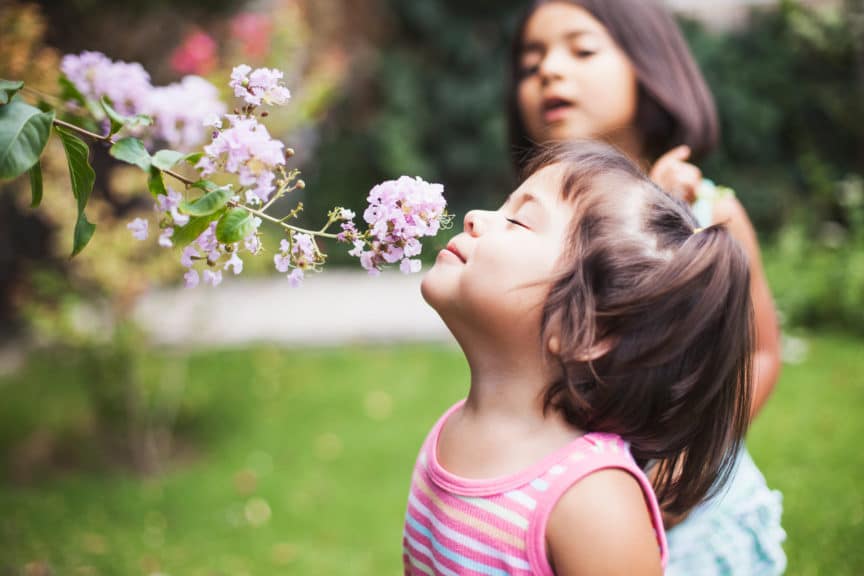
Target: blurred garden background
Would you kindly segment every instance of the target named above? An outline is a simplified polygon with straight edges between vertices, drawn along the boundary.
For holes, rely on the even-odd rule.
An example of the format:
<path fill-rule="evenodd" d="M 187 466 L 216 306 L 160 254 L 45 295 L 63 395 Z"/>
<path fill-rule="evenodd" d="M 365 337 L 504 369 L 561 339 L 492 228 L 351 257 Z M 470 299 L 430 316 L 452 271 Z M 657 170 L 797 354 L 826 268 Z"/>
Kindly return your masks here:
<path fill-rule="evenodd" d="M 306 342 L 255 335 L 255 314 L 222 298 L 229 319 L 193 341 L 167 337 L 157 327 L 175 325 L 178 311 L 166 301 L 197 302 L 196 315 L 218 314 L 205 288 L 176 297 L 182 270 L 169 252 L 133 241 L 125 223 L 152 210 L 144 176 L 97 149 L 92 158 L 98 181 L 88 212 L 98 231 L 82 255 L 68 259 L 75 208 L 60 146 L 54 140 L 42 168 L 46 188 L 42 207 L 32 210 L 27 178 L 0 185 L 0 575 L 129 575 L 396 574 L 401 570 L 401 530 L 410 471 L 422 438 L 436 417 L 467 390 L 467 365 L 442 331 L 416 320 L 414 333 L 364 339 L 363 331 Z M 735 189 L 760 234 L 767 274 L 783 321 L 785 366 L 773 397 L 750 433 L 748 445 L 771 485 L 783 491 L 789 575 L 864 575 L 864 112 L 864 1 L 772 2 L 671 1 L 714 93 L 722 121 L 722 146 L 702 167 L 706 176 Z M 272 117 L 269 130 L 293 148 L 307 186 L 296 193 L 311 220 L 336 204 L 359 211 L 372 184 L 406 173 L 444 184 L 458 223 L 467 207 L 495 207 L 512 188 L 504 112 L 506 49 L 525 0 L 148 0 L 6 1 L 0 4 L 0 74 L 54 94 L 61 55 L 96 49 L 114 59 L 141 62 L 159 85 L 200 74 L 225 91 L 231 67 L 240 63 L 284 69 L 293 103 Z M 275 290 L 268 257 L 249 262 L 251 279 L 225 279 L 240 306 L 260 294 L 300 303 L 278 323 L 299 325 L 301 311 L 326 335 L 345 299 L 370 310 L 369 324 L 390 297 L 364 280 L 363 301 L 350 300 L 352 275 L 339 275 L 340 289 Z M 358 267 L 334 245 L 328 265 Z M 445 233 L 424 248 L 427 257 L 447 241 Z M 261 314 L 281 308 L 264 298 Z"/>

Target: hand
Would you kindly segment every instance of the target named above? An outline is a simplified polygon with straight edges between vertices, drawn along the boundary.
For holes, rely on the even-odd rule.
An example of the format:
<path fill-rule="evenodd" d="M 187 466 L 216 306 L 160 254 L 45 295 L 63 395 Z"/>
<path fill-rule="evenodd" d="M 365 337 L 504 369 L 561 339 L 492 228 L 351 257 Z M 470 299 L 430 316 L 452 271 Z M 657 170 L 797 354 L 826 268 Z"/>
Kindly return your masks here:
<path fill-rule="evenodd" d="M 687 161 L 691 153 L 691 149 L 687 146 L 679 146 L 667 152 L 656 161 L 649 173 L 650 178 L 662 188 L 673 196 L 691 204 L 696 200 L 697 192 L 702 180 L 702 173 L 700 169 Z"/>

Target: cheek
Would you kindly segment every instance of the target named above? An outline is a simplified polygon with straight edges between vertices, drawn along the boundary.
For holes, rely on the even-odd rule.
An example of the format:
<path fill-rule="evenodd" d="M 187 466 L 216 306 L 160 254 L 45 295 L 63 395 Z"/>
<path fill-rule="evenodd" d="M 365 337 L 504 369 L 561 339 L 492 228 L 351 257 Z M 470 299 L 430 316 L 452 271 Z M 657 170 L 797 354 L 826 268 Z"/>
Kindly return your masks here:
<path fill-rule="evenodd" d="M 530 78 L 521 82 L 517 90 L 517 103 L 519 115 L 528 136 L 532 139 L 538 140 L 542 135 L 543 124 L 540 116 L 542 99 L 539 90 Z"/>
<path fill-rule="evenodd" d="M 594 104 L 594 110 L 607 124 L 606 129 L 619 129 L 635 122 L 638 97 L 638 84 L 634 73 L 628 62 L 616 57 L 600 60 L 596 64 L 595 77 L 597 81 L 592 83 L 592 93 L 589 101 Z"/>

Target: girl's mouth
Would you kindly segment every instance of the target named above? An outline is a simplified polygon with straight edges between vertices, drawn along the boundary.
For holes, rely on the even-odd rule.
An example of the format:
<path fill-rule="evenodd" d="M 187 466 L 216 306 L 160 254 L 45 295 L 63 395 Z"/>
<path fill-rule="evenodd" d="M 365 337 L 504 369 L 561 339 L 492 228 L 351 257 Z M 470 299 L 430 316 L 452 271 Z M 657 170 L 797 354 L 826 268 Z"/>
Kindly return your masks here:
<path fill-rule="evenodd" d="M 551 97 L 543 100 L 542 110 L 543 118 L 546 123 L 549 124 L 561 121 L 574 107 L 573 103 L 565 99 L 558 97 Z"/>

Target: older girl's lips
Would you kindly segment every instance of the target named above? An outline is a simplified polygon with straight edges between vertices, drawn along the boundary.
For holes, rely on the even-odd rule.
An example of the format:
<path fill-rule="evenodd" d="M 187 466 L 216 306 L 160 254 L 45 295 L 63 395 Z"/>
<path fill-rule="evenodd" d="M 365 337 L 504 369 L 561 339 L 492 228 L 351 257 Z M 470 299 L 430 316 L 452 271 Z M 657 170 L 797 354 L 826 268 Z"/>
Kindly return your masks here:
<path fill-rule="evenodd" d="M 543 118 L 546 123 L 553 123 L 561 120 L 574 108 L 574 104 L 570 100 L 555 96 L 549 97 L 543 99 Z"/>

